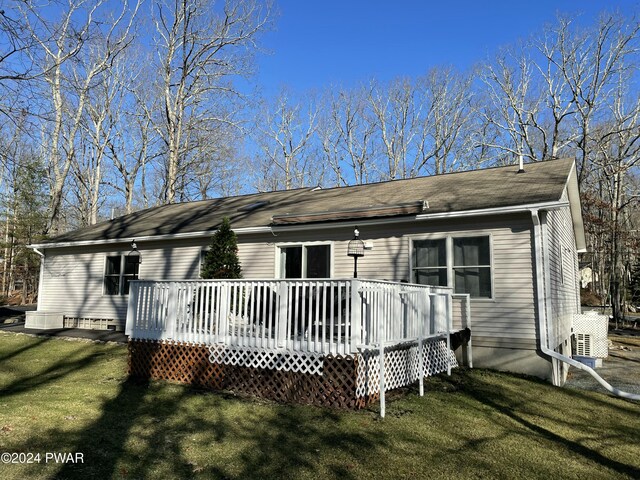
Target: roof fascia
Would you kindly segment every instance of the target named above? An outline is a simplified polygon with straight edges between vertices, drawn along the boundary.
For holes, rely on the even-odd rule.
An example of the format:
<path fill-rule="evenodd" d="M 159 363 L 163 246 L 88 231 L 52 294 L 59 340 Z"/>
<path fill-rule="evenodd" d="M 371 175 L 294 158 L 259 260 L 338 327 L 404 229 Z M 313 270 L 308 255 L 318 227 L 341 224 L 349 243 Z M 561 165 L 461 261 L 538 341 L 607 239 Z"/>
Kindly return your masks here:
<path fill-rule="evenodd" d="M 514 206 L 481 209 L 453 212 L 447 212 L 390 218 L 348 220 L 324 223 L 315 223 L 291 225 L 251 227 L 232 229 L 238 235 L 312 230 L 331 229 L 342 227 L 369 225 L 387 225 L 395 223 L 404 223 L 412 221 L 421 221 L 507 214 L 523 212 L 528 212 L 532 209 L 551 210 L 569 206 L 571 202 L 556 201 Z M 212 235 L 215 231 L 199 231 L 186 233 L 131 237 L 115 239 L 77 241 L 36 244 L 29 245 L 29 248 L 42 250 L 52 248 L 80 247 L 85 246 L 125 244 L 129 243 L 134 239 L 138 242 L 187 239 L 207 237 Z"/>
<path fill-rule="evenodd" d="M 578 184 L 577 179 L 577 170 L 575 161 L 574 160 L 572 167 L 565 184 L 565 190 L 568 195 L 576 245 L 576 249 L 580 253 L 586 252 L 586 241 L 584 225 L 582 214 L 581 204 Z"/>
<path fill-rule="evenodd" d="M 59 248 L 79 246 L 105 245 L 118 244 L 124 244 L 129 243 L 135 239 L 136 242 L 171 240 L 178 240 L 195 238 L 210 237 L 216 230 L 203 231 L 183 233 L 158 235 L 138 236 L 129 237 L 114 239 L 75 241 L 34 244 L 28 246 L 29 248 L 36 249 Z M 237 234 L 268 233 L 272 232 L 270 227 L 246 227 L 232 230 Z"/>
<path fill-rule="evenodd" d="M 544 202 L 533 204 L 528 204 L 512 206 L 481 209 L 456 212 L 446 212 L 430 214 L 421 214 L 416 216 L 416 220 L 429 220 L 455 218 L 478 216 L 498 215 L 528 211 L 531 209 L 548 210 L 558 209 L 564 207 L 569 206 L 569 202 L 557 201 L 551 202 Z"/>
<path fill-rule="evenodd" d="M 458 218 L 528 212 L 532 208 L 543 210 L 551 210 L 558 209 L 569 206 L 569 202 L 563 201 L 555 201 L 504 207 L 500 207 L 452 212 L 445 212 L 430 214 L 419 214 L 414 216 L 410 216 L 391 218 L 383 218 L 366 220 L 360 219 L 355 219 L 347 221 L 333 222 L 321 224 L 310 223 L 306 224 L 274 226 L 272 228 L 272 232 L 287 231 L 298 231 L 324 229 L 335 228 L 340 226 L 385 225 L 393 223 L 401 223 L 409 221 L 421 221 Z"/>

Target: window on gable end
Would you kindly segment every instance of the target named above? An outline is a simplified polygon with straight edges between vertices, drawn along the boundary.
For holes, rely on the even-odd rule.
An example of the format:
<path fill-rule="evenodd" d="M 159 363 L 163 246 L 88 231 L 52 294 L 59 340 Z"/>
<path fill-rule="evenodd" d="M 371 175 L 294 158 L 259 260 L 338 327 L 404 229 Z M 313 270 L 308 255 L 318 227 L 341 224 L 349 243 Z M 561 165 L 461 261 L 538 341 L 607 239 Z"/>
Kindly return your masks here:
<path fill-rule="evenodd" d="M 111 255 L 107 256 L 105 262 L 104 285 L 104 295 L 128 295 L 130 282 L 137 279 L 139 274 L 139 263 L 138 258 L 123 254 L 121 255 Z"/>

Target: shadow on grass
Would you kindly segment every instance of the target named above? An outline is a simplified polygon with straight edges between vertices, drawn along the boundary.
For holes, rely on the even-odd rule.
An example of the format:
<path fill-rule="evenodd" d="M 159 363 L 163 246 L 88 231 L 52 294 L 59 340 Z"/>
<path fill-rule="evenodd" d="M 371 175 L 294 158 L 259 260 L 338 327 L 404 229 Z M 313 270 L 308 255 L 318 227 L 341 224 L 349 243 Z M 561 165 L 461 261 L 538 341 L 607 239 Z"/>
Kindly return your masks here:
<path fill-rule="evenodd" d="M 46 346 L 37 350 L 51 338 L 41 338 L 7 352 L 4 357 L 16 372 L 2 389 L 0 398 L 12 401 L 11 408 L 36 396 L 44 410 L 28 414 L 52 419 L 39 430 L 28 428 L 26 417 L 15 421 L 27 432 L 9 445 L 13 452 L 36 452 L 83 453 L 83 463 L 21 465 L 25 477 L 70 478 L 190 478 L 197 475 L 207 478 L 292 478 L 302 473 L 314 476 L 335 475 L 346 479 L 353 478 L 350 469 L 354 463 L 366 463 L 369 456 L 387 447 L 384 434 L 350 432 L 343 427 L 343 413 L 325 409 L 283 405 L 239 398 L 220 393 L 211 393 L 165 382 L 124 381 L 120 372 L 113 372 L 99 363 L 121 356 L 113 349 L 88 344 L 51 350 Z M 324 462 L 318 462 L 319 451 L 325 454 Z M 21 374 L 20 365 L 29 365 Z"/>
<path fill-rule="evenodd" d="M 341 414 L 330 410 L 311 407 L 282 406 L 277 408 L 277 414 L 255 428 L 254 432 L 247 432 L 248 447 L 240 455 L 241 467 L 238 478 L 295 478 L 303 473 L 322 477 L 330 475 L 336 478 L 352 479 L 356 478 L 351 470 L 356 463 L 366 464 L 370 457 L 385 451 L 389 446 L 385 435 L 375 436 L 371 433 L 347 431 L 341 426 Z M 215 473 L 225 477 L 224 470 Z M 323 469 L 318 469 L 321 464 Z"/>
<path fill-rule="evenodd" d="M 195 476 L 210 478 L 295 478 L 301 474 L 321 476 L 331 475 L 346 479 L 355 478 L 350 470 L 354 463 L 366 463 L 368 458 L 388 447 L 384 434 L 345 432 L 341 412 L 318 408 L 275 404 L 256 400 L 246 400 L 221 393 L 210 393 L 164 382 L 144 382 L 128 380 L 121 384 L 113 396 L 104 402 L 98 418 L 84 428 L 74 431 L 58 428 L 42 432 L 25 441 L 23 451 L 51 449 L 40 439 L 55 439 L 56 451 L 84 453 L 84 463 L 59 465 L 53 477 L 69 479 L 104 478 L 191 478 Z M 326 462 L 327 450 L 335 453 L 336 461 Z M 325 455 L 323 463 L 318 461 L 319 451 Z M 36 475 L 39 471 L 35 465 L 30 473 Z"/>
<path fill-rule="evenodd" d="M 192 472 L 191 465 L 181 456 L 177 442 L 166 442 L 168 430 L 163 417 L 179 408 L 181 395 L 174 395 L 163 398 L 157 395 L 158 389 L 144 382 L 134 382 L 129 380 L 121 384 L 116 396 L 103 405 L 99 418 L 83 430 L 70 434 L 61 442 L 66 445 L 73 445 L 71 452 L 84 452 L 84 464 L 65 463 L 57 473 L 56 478 L 109 478 L 116 477 L 145 478 L 147 472 L 153 464 L 168 457 L 172 459 L 172 470 L 176 477 L 184 477 Z M 129 438 L 137 436 L 131 431 L 138 426 L 137 439 L 129 443 Z M 52 435 L 64 435 L 61 431 Z"/>
<path fill-rule="evenodd" d="M 0 398 L 5 398 L 18 395 L 28 391 L 36 389 L 55 382 L 73 373 L 89 368 L 102 358 L 109 355 L 109 352 L 97 351 L 90 345 L 88 345 L 80 351 L 76 351 L 45 367 L 45 368 L 30 376 L 19 378 L 4 386 L 0 392 Z M 15 351 L 1 359 L 4 362 L 10 358 L 26 352 L 34 348 L 41 346 L 48 339 L 38 339 L 38 341 Z M 43 364 L 46 365 L 46 359 L 43 359 Z"/>
<path fill-rule="evenodd" d="M 29 342 L 24 346 L 18 349 L 12 350 L 5 354 L 0 356 L 0 362 L 6 361 L 19 355 L 26 352 L 38 347 L 51 339 L 48 337 L 40 337 L 35 341 Z"/>
<path fill-rule="evenodd" d="M 640 478 L 640 469 L 637 465 L 624 463 L 606 456 L 598 450 L 586 446 L 575 440 L 567 438 L 540 424 L 550 423 L 555 426 L 563 425 L 577 432 L 599 433 L 601 440 L 615 438 L 621 443 L 633 445 L 637 439 L 637 425 L 615 424 L 615 435 L 607 427 L 607 431 L 594 432 L 599 424 L 599 420 L 587 416 L 581 419 L 580 402 L 590 402 L 605 403 L 611 409 L 611 404 L 598 399 L 596 395 L 571 389 L 562 390 L 563 395 L 577 399 L 573 408 L 577 414 L 572 418 L 560 417 L 573 407 L 555 408 L 551 414 L 539 405 L 545 400 L 541 398 L 529 399 L 523 390 L 523 396 L 503 395 L 493 383 L 482 381 L 482 375 L 467 375 L 462 381 L 460 375 L 449 377 L 440 377 L 438 381 L 442 383 L 445 390 L 462 392 L 470 398 L 517 423 L 527 432 L 533 433 L 558 446 L 596 463 L 618 474 L 627 475 L 631 478 Z M 637 414 L 637 409 L 632 406 L 627 408 L 621 399 L 619 409 L 629 415 Z M 555 388 L 540 380 L 529 377 L 523 378 L 528 382 L 537 382 L 550 389 Z M 533 421 L 525 416 L 547 421 Z M 585 440 L 590 435 L 584 435 Z M 511 377 L 518 378 L 518 374 Z"/>

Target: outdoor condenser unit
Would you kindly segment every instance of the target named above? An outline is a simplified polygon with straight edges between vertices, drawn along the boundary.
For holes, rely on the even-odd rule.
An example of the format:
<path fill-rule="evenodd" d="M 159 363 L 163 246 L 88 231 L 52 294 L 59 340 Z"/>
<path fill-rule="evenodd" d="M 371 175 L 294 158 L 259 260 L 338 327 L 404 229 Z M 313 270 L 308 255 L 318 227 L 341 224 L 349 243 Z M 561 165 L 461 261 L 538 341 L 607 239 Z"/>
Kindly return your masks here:
<path fill-rule="evenodd" d="M 602 359 L 608 357 L 608 317 L 605 315 L 599 315 L 595 313 L 573 315 L 573 332 L 575 336 L 576 344 L 576 350 L 573 358 L 591 367 L 598 367 L 602 365 Z"/>
<path fill-rule="evenodd" d="M 593 347 L 593 338 L 591 334 L 585 333 L 576 333 L 576 355 L 581 356 L 592 357 Z"/>

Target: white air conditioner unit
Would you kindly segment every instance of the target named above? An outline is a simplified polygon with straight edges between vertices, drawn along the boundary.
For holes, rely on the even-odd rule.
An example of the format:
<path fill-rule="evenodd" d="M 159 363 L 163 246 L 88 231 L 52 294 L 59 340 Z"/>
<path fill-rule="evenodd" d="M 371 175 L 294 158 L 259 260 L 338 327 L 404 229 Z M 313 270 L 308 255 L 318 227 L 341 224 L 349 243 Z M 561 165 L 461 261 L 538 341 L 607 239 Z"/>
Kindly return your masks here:
<path fill-rule="evenodd" d="M 577 314 L 573 316 L 573 332 L 575 336 L 575 346 L 574 359 L 575 359 L 593 368 L 602 366 L 602 359 L 608 357 L 608 316 L 589 313 L 586 314 Z"/>
<path fill-rule="evenodd" d="M 591 357 L 593 352 L 593 338 L 591 334 L 581 333 L 576 333 L 576 355 L 581 356 Z"/>

